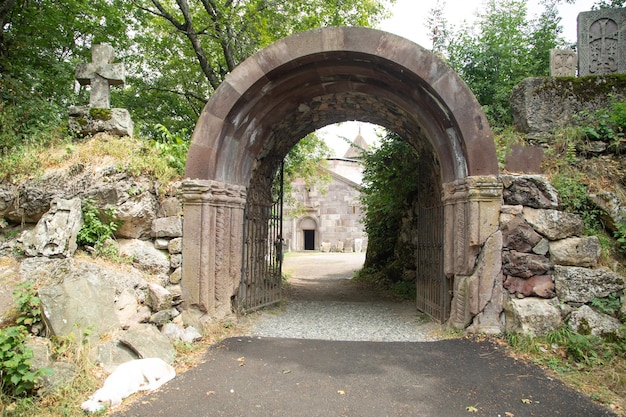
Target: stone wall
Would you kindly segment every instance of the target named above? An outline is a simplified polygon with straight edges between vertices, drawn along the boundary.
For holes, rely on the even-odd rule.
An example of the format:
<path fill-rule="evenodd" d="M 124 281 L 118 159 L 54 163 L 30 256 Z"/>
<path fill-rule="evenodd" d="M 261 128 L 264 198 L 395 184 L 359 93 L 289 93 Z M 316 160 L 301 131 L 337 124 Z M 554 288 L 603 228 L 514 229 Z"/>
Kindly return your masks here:
<path fill-rule="evenodd" d="M 290 217 L 287 207 L 283 227 L 283 232 L 288 250 L 300 251 L 305 249 L 304 230 L 315 230 L 315 242 L 314 249 L 326 252 L 332 251 L 349 252 L 355 251 L 360 252 L 365 250 L 367 246 L 367 239 L 361 219 L 363 215 L 361 206 L 359 184 L 350 179 L 348 175 L 353 174 L 355 181 L 361 176 L 362 166 L 356 162 L 347 160 L 344 165 L 350 164 L 354 166 L 343 167 L 342 175 L 335 172 L 336 166 L 330 171 L 331 181 L 328 185 L 326 192 L 307 186 L 302 179 L 298 179 L 292 183 L 292 196 L 300 206 L 299 216 Z"/>
<path fill-rule="evenodd" d="M 43 322 L 31 330 L 34 334 L 89 339 L 95 360 L 110 369 L 127 360 L 139 357 L 159 357 L 170 363 L 174 358 L 173 340 L 192 341 L 201 337 L 202 324 L 181 308 L 182 297 L 181 278 L 182 252 L 182 205 L 178 195 L 179 183 L 174 183 L 164 192 L 157 192 L 159 185 L 154 180 L 121 172 L 114 166 L 87 167 L 76 165 L 66 169 L 49 172 L 37 180 L 16 184 L 4 183 L 0 185 L 0 226 L 4 232 L 0 237 L 0 256 L 17 257 L 18 262 L 15 267 L 0 266 L 4 286 L 12 275 L 16 281 L 36 282 L 44 313 Z M 109 267 L 87 256 L 75 257 L 77 233 L 84 223 L 80 205 L 87 199 L 101 210 L 111 209 L 123 224 L 115 234 L 115 240 L 107 243 L 118 250 L 122 263 Z M 39 360 L 46 361 L 51 357 L 47 340 L 40 338 L 33 341 Z M 42 366 L 58 367 L 68 365 L 42 362 Z M 11 305 L 7 301 L 0 313 L 4 313 Z"/>
<path fill-rule="evenodd" d="M 600 244 L 596 237 L 583 235 L 583 224 L 580 217 L 559 211 L 558 193 L 543 177 L 535 175 L 502 175 L 482 193 L 480 199 L 472 202 L 466 218 L 472 218 L 472 212 L 481 213 L 480 231 L 470 232 L 480 225 L 466 225 L 476 244 L 454 255 L 462 262 L 448 262 L 455 280 L 452 325 L 472 332 L 501 331 L 545 334 L 566 322 L 573 328 L 591 322 L 598 332 L 613 331 L 619 324 L 616 319 L 599 314 L 588 306 L 593 299 L 606 297 L 624 290 L 624 278 L 605 267 L 598 267 Z M 149 276 L 149 280 L 132 278 L 126 288 L 119 283 L 123 278 L 113 278 L 111 301 L 119 318 L 114 325 L 126 330 L 136 324 L 152 324 L 160 327 L 181 314 L 182 244 L 182 211 L 178 184 L 174 184 L 166 195 L 156 196 L 156 184 L 145 178 L 131 176 L 111 169 L 83 170 L 71 166 L 67 171 L 46 174 L 38 182 L 0 186 L 0 212 L 4 229 L 27 227 L 19 236 L 19 241 L 3 241 L 0 250 L 7 255 L 21 249 L 31 260 L 23 263 L 22 278 L 42 280 L 43 271 L 75 271 L 79 274 L 111 276 L 111 272 L 91 270 L 95 268 L 72 260 L 77 223 L 77 202 L 89 197 L 101 208 L 112 207 L 125 223 L 116 236 L 121 254 L 133 260 L 127 277 Z M 236 289 L 206 289 L 206 297 L 223 300 L 219 315 L 229 314 L 229 299 Z M 402 232 L 409 247 L 415 222 L 408 219 Z M 446 193 L 449 205 L 457 194 L 465 192 L 460 184 Z M 49 325 L 54 332 L 66 332 L 51 316 Z M 496 208 L 494 225 L 485 223 L 492 206 Z M 406 279 L 414 279 L 415 269 L 406 267 Z M 481 188 L 474 178 L 471 187 L 473 196 Z M 182 324 L 197 323 L 189 313 Z M 498 180 L 501 184 L 503 205 L 499 204 Z M 108 302 L 100 299 L 87 304 L 92 306 Z M 74 286 L 70 274 L 68 292 Z M 482 209 L 472 211 L 473 204 Z"/>
<path fill-rule="evenodd" d="M 621 323 L 616 318 L 596 312 L 587 305 L 595 298 L 602 298 L 624 290 L 624 277 L 605 267 L 597 267 L 602 248 L 597 237 L 584 235 L 584 224 L 579 216 L 558 211 L 558 196 L 553 187 L 541 176 L 519 175 L 501 175 L 504 202 L 500 216 L 500 226 L 503 236 L 502 265 L 503 285 L 507 292 L 504 302 L 505 332 L 544 335 L 566 323 L 577 332 L 582 322 L 592 326 L 592 332 L 605 333 L 618 331 Z"/>

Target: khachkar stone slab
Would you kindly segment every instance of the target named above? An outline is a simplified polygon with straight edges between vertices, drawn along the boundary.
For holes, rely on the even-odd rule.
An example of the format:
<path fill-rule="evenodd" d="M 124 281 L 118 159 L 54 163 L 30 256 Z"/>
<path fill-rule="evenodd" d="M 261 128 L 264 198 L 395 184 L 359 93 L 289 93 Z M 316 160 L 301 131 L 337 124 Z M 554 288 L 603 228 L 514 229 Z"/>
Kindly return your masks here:
<path fill-rule="evenodd" d="M 552 49 L 550 52 L 550 75 L 554 77 L 575 77 L 576 73 L 577 55 L 573 50 L 559 49 Z"/>
<path fill-rule="evenodd" d="M 603 9 L 580 13 L 578 17 L 578 63 L 580 76 L 626 73 L 626 7 L 617 9 Z"/>
<path fill-rule="evenodd" d="M 120 136 L 132 136 L 134 126 L 127 109 L 110 108 L 110 85 L 123 85 L 125 81 L 124 68 L 123 63 L 114 63 L 114 48 L 107 44 L 98 44 L 92 46 L 92 62 L 77 65 L 76 78 L 81 85 L 91 85 L 89 106 L 72 106 L 69 110 L 69 124 L 70 130 L 82 136 L 105 132 Z"/>

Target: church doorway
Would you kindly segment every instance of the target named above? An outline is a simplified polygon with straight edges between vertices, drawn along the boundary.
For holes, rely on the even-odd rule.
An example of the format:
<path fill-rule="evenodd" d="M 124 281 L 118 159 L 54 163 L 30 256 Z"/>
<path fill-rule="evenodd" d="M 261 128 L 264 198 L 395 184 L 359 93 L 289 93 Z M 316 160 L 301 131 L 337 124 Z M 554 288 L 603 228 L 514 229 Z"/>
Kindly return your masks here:
<path fill-rule="evenodd" d="M 304 240 L 304 250 L 307 251 L 311 251 L 315 250 L 315 230 L 305 230 L 307 229 L 303 230 Z"/>

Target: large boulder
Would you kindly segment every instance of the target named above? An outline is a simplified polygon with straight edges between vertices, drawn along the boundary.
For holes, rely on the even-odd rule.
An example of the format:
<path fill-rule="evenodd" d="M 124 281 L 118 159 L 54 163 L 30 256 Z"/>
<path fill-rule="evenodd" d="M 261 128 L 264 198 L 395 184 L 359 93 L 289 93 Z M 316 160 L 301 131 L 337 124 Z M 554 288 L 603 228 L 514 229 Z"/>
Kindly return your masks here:
<path fill-rule="evenodd" d="M 579 267 L 557 265 L 554 268 L 554 275 L 555 287 L 557 295 L 562 302 L 585 303 L 589 303 L 595 298 L 603 298 L 614 292 L 620 291 L 624 289 L 624 277 L 614 272 L 607 268 L 600 268 L 594 269 Z"/>
<path fill-rule="evenodd" d="M 170 261 L 166 252 L 156 249 L 153 242 L 134 239 L 129 240 L 123 239 L 119 239 L 120 250 L 120 254 L 133 260 L 133 264 L 139 269 L 148 273 L 160 276 L 167 276 L 170 271 Z"/>
<path fill-rule="evenodd" d="M 525 253 L 514 251 L 504 251 L 502 254 L 502 270 L 505 275 L 515 276 L 523 278 L 529 278 L 538 275 L 544 275 L 552 269 L 553 265 L 547 257 L 531 253 Z"/>
<path fill-rule="evenodd" d="M 71 259 L 27 258 L 20 265 L 18 272 L 22 280 L 36 282 L 39 287 L 39 293 L 45 320 L 52 334 L 66 336 L 73 334 L 76 340 L 80 340 L 84 333 L 88 333 L 90 341 L 95 341 L 99 337 L 119 329 L 120 325 L 118 303 L 123 292 L 128 291 L 137 295 L 142 294 L 146 284 L 141 274 L 130 267 L 119 267 L 111 268 L 97 264 Z"/>
<path fill-rule="evenodd" d="M 578 238 L 574 237 L 550 242 L 550 249 L 551 259 L 554 264 L 569 266 L 590 267 L 595 267 L 601 254 L 601 246 L 599 240 L 596 236 Z"/>
<path fill-rule="evenodd" d="M 69 200 L 54 198 L 50 204 L 50 210 L 44 215 L 40 219 L 35 228 L 22 234 L 22 242 L 24 246 L 24 251 L 27 256 L 66 257 L 71 257 L 77 249 L 77 236 L 83 224 L 81 205 L 81 200 L 77 198 Z"/>
<path fill-rule="evenodd" d="M 583 111 L 592 113 L 601 108 L 608 108 L 612 99 L 624 99 L 624 82 L 620 74 L 579 78 L 567 77 L 540 77 L 526 78 L 512 89 L 510 101 L 513 118 L 516 128 L 530 137 L 545 137 L 550 135 L 555 128 L 575 124 L 574 115 Z"/>
<path fill-rule="evenodd" d="M 95 341 L 107 333 L 117 330 L 120 326 L 115 307 L 115 289 L 97 275 L 89 274 L 84 276 L 74 273 L 69 273 L 52 285 L 44 286 L 39 289 L 39 294 L 46 323 L 52 335 L 72 337 L 76 340 L 82 340 L 83 335 L 87 335 L 90 340 Z"/>
<path fill-rule="evenodd" d="M 162 334 L 155 326 L 148 324 L 136 324 L 128 329 L 120 338 L 120 342 L 137 354 L 139 358 L 148 358 L 157 357 L 162 359 L 166 362 L 170 364 L 174 361 L 175 353 L 173 346 L 167 336 Z"/>
<path fill-rule="evenodd" d="M 561 324 L 562 319 L 557 299 L 543 299 L 531 297 L 520 299 L 509 297 L 505 304 L 504 308 L 506 321 L 505 327 L 506 333 L 518 333 L 527 334 L 533 336 L 543 336 L 558 329 Z"/>
<path fill-rule="evenodd" d="M 597 312 L 587 305 L 584 305 L 571 313 L 568 323 L 571 330 L 581 334 L 590 334 L 596 336 L 601 336 L 607 334 L 615 334 L 619 332 L 622 323 L 617 319 L 608 315 Z"/>
<path fill-rule="evenodd" d="M 538 175 L 508 175 L 504 174 L 499 177 L 504 186 L 503 193 L 504 205 L 521 205 L 538 209 L 554 209 L 558 208 L 559 203 L 557 191 L 548 181 L 545 177 Z"/>
<path fill-rule="evenodd" d="M 542 237 L 527 223 L 519 216 L 515 216 L 514 218 L 502 226 L 503 236 L 504 241 L 503 246 L 509 249 L 521 252 L 529 252 L 541 241 Z"/>
<path fill-rule="evenodd" d="M 580 216 L 570 213 L 562 212 L 557 210 L 541 209 L 535 209 L 528 207 L 524 207 L 523 214 L 525 219 L 536 231 L 550 240 L 556 240 L 563 239 L 574 236 L 579 236 L 583 235 L 584 229 L 584 224 Z"/>

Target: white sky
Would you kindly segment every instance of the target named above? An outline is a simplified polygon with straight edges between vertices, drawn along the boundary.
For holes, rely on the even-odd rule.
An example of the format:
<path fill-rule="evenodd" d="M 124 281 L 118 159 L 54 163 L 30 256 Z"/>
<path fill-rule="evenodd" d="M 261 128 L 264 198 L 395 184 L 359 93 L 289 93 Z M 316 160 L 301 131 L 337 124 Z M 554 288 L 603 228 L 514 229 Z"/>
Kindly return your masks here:
<path fill-rule="evenodd" d="M 390 32 L 408 39 L 428 49 L 432 46 L 428 37 L 425 21 L 429 11 L 437 4 L 437 0 L 397 0 L 392 9 L 392 17 L 381 23 L 380 29 Z M 348 144 L 336 136 L 342 136 L 352 139 L 356 138 L 360 126 L 361 133 L 368 143 L 372 143 L 377 139 L 375 126 L 366 123 L 354 122 L 346 122 L 339 125 L 332 125 L 318 131 L 335 152 L 335 156 L 341 157 L 347 150 Z M 464 21 L 473 22 L 477 13 L 486 0 L 446 0 L 444 12 L 448 25 L 452 28 L 459 27 Z M 576 0 L 574 4 L 562 4 L 558 6 L 564 37 L 568 43 L 575 43 L 577 36 L 577 15 L 581 12 L 590 10 L 597 0 Z M 528 18 L 536 17 L 543 10 L 539 0 L 528 0 Z"/>

